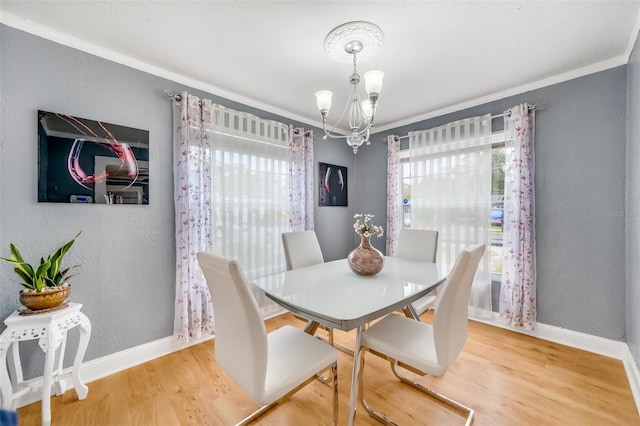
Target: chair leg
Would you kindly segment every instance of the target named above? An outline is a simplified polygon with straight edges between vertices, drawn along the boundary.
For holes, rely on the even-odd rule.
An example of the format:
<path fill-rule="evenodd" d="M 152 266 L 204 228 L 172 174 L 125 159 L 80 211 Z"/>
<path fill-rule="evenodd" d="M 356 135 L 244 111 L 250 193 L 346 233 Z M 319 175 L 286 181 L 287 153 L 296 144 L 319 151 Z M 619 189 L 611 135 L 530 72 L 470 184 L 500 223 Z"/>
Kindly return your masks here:
<path fill-rule="evenodd" d="M 333 329 L 326 327 L 326 329 L 329 335 L 328 339 L 319 336 L 315 336 L 319 339 L 326 342 L 330 345 L 343 352 L 349 355 L 353 356 L 353 351 L 339 344 L 334 342 L 333 333 Z M 323 383 L 328 385 L 330 383 L 331 379 L 321 374 L 317 374 L 316 376 L 318 380 L 319 380 Z"/>
<path fill-rule="evenodd" d="M 472 408 L 466 406 L 419 383 L 409 379 L 406 377 L 398 373 L 396 369 L 397 365 L 397 361 L 391 361 L 391 368 L 395 376 L 403 383 L 437 400 L 467 416 L 467 420 L 464 426 L 469 426 L 473 423 L 473 419 L 475 412 Z"/>
<path fill-rule="evenodd" d="M 332 371 L 333 385 L 333 426 L 336 426 L 338 423 L 338 399 L 339 401 L 338 383 L 337 361 L 332 364 L 331 371 Z"/>
<path fill-rule="evenodd" d="M 256 420 L 267 412 L 272 409 L 279 404 L 279 400 L 268 405 L 264 405 L 255 411 L 238 423 L 237 422 L 236 426 L 245 426 L 250 424 Z"/>
<path fill-rule="evenodd" d="M 314 377 L 321 382 L 326 385 L 329 385 L 331 381 L 331 379 L 319 373 Z"/>
<path fill-rule="evenodd" d="M 358 377 L 358 386 L 359 390 L 358 392 L 360 396 L 360 401 L 371 417 L 380 422 L 389 426 L 397 426 L 397 424 L 380 413 L 374 410 L 366 401 L 364 394 L 364 376 L 365 358 L 365 354 L 366 350 L 361 350 L 360 355 L 360 367 Z"/>
<path fill-rule="evenodd" d="M 397 361 L 393 360 L 389 360 L 394 374 L 401 382 L 433 398 L 458 411 L 466 416 L 465 426 L 471 426 L 475 412 L 474 410 L 435 391 L 427 387 L 409 379 L 399 374 L 396 369 Z M 397 424 L 372 408 L 366 401 L 364 395 L 363 371 L 364 369 L 364 354 L 367 350 L 362 347 L 361 356 L 361 366 L 360 373 L 358 378 L 360 399 L 363 405 L 371 417 L 386 425 L 393 426 L 397 426 Z"/>
<path fill-rule="evenodd" d="M 314 376 L 292 390 L 288 393 L 277 400 L 267 405 L 262 406 L 234 426 L 246 426 L 252 423 L 272 409 L 283 402 L 296 392 L 314 380 Z M 337 360 L 329 366 L 333 380 L 333 417 L 332 424 L 337 426 L 338 418 L 338 385 Z M 317 376 L 322 377 L 319 373 Z"/>

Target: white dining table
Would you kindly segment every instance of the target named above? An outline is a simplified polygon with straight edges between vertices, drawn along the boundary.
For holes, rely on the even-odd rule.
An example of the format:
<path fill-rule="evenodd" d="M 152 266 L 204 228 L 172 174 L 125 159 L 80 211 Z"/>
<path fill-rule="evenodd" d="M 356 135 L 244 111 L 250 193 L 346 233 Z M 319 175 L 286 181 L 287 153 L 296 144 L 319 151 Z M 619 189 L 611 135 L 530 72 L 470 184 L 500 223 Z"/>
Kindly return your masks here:
<path fill-rule="evenodd" d="M 383 269 L 377 275 L 367 276 L 358 275 L 351 271 L 346 259 L 338 260 L 283 272 L 258 279 L 253 281 L 269 298 L 293 313 L 309 320 L 306 331 L 313 334 L 318 324 L 345 331 L 357 329 L 350 396 L 349 425 L 353 425 L 356 408 L 357 380 L 359 365 L 357 361 L 363 327 L 369 322 L 392 312 L 399 310 L 425 295 L 444 283 L 446 276 L 440 271 L 435 263 L 409 260 L 385 256 Z"/>

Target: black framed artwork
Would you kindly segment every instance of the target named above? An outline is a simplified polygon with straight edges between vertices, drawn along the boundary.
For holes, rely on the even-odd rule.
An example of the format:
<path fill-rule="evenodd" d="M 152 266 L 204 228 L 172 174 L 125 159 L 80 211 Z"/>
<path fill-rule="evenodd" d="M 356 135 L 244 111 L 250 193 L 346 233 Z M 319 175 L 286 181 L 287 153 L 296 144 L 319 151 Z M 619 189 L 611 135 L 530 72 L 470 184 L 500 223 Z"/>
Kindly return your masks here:
<path fill-rule="evenodd" d="M 68 114 L 43 111 L 38 111 L 38 202 L 47 202 L 95 204 L 149 204 L 149 131 L 73 116 Z"/>
<path fill-rule="evenodd" d="M 319 206 L 348 206 L 347 170 L 347 167 L 319 162 Z"/>

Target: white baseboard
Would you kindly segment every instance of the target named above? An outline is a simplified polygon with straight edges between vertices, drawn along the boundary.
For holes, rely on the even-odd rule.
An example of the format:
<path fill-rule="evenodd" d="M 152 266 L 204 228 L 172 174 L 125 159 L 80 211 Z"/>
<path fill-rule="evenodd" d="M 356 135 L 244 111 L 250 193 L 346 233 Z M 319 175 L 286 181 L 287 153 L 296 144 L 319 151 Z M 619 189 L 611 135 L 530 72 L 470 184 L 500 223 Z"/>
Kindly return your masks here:
<path fill-rule="evenodd" d="M 624 364 L 626 373 L 628 378 L 630 387 L 639 413 L 640 415 L 640 372 L 637 365 L 634 360 L 630 350 L 627 345 L 626 356 L 622 360 Z"/>
<path fill-rule="evenodd" d="M 632 356 L 630 349 L 626 343 L 587 334 L 559 327 L 538 323 L 537 322 L 534 330 L 530 331 L 505 325 L 498 320 L 498 314 L 493 312 L 485 315 L 483 319 L 472 318 L 472 320 L 494 326 L 528 335 L 537 338 L 561 344 L 616 359 L 621 360 L 623 363 L 638 412 L 640 415 L 640 372 Z"/>
<path fill-rule="evenodd" d="M 480 322 L 525 334 L 545 340 L 584 350 L 617 359 L 622 361 L 625 369 L 636 405 L 640 415 L 640 372 L 627 345 L 623 342 L 607 339 L 554 326 L 537 323 L 534 331 L 512 328 L 499 322 L 495 313 L 487 314 L 485 319 L 472 319 Z M 85 384 L 116 373 L 146 362 L 211 339 L 213 337 L 207 337 L 192 341 L 187 344 L 179 344 L 173 335 L 158 340 L 83 363 L 81 370 L 81 377 Z M 41 392 L 32 392 L 19 399 L 16 406 L 21 407 L 40 400 Z M 32 383 L 34 388 L 43 381 L 41 377 L 30 380 L 27 384 Z M 69 388 L 67 380 L 61 383 L 63 392 Z M 71 369 L 69 368 L 62 372 L 69 375 Z"/>

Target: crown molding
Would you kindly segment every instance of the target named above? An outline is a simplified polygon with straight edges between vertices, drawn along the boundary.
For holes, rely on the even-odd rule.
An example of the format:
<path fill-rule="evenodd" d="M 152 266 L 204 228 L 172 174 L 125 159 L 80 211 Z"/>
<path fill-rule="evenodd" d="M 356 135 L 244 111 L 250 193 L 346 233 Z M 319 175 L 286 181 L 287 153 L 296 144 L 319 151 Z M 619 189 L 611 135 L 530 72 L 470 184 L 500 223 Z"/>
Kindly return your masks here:
<path fill-rule="evenodd" d="M 573 70 L 547 78 L 517 86 L 512 88 L 445 107 L 419 115 L 407 118 L 393 123 L 378 127 L 371 134 L 376 134 L 396 128 L 452 113 L 481 105 L 542 88 L 613 68 L 628 64 L 627 56 L 623 55 L 612 59 Z"/>
<path fill-rule="evenodd" d="M 321 128 L 322 124 L 318 122 L 314 122 L 293 112 L 278 108 L 205 82 L 178 74 L 137 59 L 97 45 L 25 19 L 3 11 L 0 15 L 0 23 L 28 33 L 96 56 L 122 65 L 196 89 L 236 102 L 293 120 Z"/>

